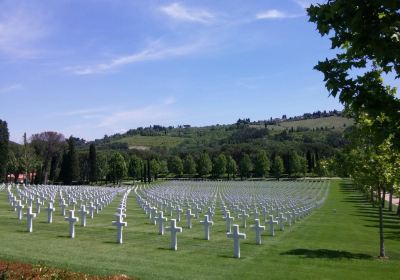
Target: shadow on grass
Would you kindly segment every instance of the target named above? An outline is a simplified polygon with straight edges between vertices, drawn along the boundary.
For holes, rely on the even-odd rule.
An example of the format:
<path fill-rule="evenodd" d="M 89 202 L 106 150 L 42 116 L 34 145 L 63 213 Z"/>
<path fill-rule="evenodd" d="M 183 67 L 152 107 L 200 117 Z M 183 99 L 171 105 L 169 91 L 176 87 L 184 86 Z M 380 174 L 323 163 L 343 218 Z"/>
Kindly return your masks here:
<path fill-rule="evenodd" d="M 343 258 L 348 259 L 372 259 L 373 257 L 369 255 L 360 253 L 353 253 L 346 251 L 333 250 L 325 249 L 294 249 L 280 254 L 283 255 L 291 255 L 302 256 L 306 258 L 318 258 L 339 259 Z"/>

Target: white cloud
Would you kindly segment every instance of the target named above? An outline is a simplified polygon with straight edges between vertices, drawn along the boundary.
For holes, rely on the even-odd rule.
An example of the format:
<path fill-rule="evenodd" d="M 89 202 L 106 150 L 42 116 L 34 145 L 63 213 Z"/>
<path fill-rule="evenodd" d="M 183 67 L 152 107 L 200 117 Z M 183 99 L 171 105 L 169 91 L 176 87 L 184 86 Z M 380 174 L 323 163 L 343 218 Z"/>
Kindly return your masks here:
<path fill-rule="evenodd" d="M 5 9 L 0 12 L 0 53 L 6 54 L 6 55 L 18 58 L 30 58 L 34 57 L 39 53 L 36 45 L 38 41 L 46 35 L 47 31 L 40 19 L 40 15 L 32 13 L 22 8 L 12 11 Z"/>
<path fill-rule="evenodd" d="M 166 59 L 168 58 L 182 56 L 190 54 L 199 49 L 203 45 L 198 43 L 199 44 L 191 44 L 175 47 L 160 47 L 158 43 L 156 46 L 151 46 L 144 50 L 130 55 L 122 56 L 116 58 L 108 62 L 98 64 L 90 66 L 82 66 L 68 67 L 64 69 L 70 71 L 77 75 L 88 75 L 106 72 L 119 67 L 140 62 Z"/>
<path fill-rule="evenodd" d="M 0 87 L 0 93 L 4 93 L 18 90 L 22 89 L 24 87 L 20 84 L 11 84 L 13 85 L 3 86 L 5 87 Z"/>
<path fill-rule="evenodd" d="M 145 107 L 131 110 L 119 111 L 106 116 L 101 121 L 96 127 L 134 127 L 138 126 L 149 125 L 157 123 L 165 123 L 169 119 L 174 116 L 174 113 L 164 106 L 149 106 Z"/>
<path fill-rule="evenodd" d="M 212 22 L 216 18 L 213 14 L 206 10 L 202 9 L 198 9 L 188 8 L 178 3 L 172 3 L 172 4 L 165 6 L 161 7 L 160 10 L 167 15 L 172 18 L 179 21 L 194 22 L 205 24 L 208 24 Z"/>
<path fill-rule="evenodd" d="M 265 19 L 280 19 L 291 18 L 300 17 L 301 15 L 288 14 L 284 12 L 274 9 L 270 9 L 272 10 L 267 10 L 259 13 L 256 15 L 256 19 L 262 20 Z"/>

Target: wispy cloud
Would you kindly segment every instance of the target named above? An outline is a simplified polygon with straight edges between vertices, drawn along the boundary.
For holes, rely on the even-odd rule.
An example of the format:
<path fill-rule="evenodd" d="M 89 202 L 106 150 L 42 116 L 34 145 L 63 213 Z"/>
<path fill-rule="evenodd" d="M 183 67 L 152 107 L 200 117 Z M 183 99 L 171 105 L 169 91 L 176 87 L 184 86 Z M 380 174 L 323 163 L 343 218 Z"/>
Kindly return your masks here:
<path fill-rule="evenodd" d="M 199 49 L 203 45 L 200 43 L 196 43 L 175 47 L 163 47 L 158 44 L 149 47 L 139 52 L 132 54 L 118 57 L 108 62 L 97 64 L 90 66 L 80 66 L 68 67 L 64 69 L 78 75 L 88 75 L 106 72 L 122 66 L 136 63 L 140 62 L 167 59 L 173 57 L 177 57 L 187 55 L 192 53 Z"/>
<path fill-rule="evenodd" d="M 113 127 L 118 126 L 127 127 L 134 127 L 144 125 L 149 125 L 154 124 L 159 122 L 163 123 L 167 121 L 175 115 L 171 110 L 164 106 L 149 106 L 145 107 L 139 108 L 131 110 L 118 111 L 107 116 L 103 118 L 97 127 Z"/>
<path fill-rule="evenodd" d="M 293 18 L 300 17 L 303 15 L 289 14 L 275 9 L 271 9 L 269 10 L 263 11 L 256 14 L 256 19 L 261 20 L 267 20 L 280 19 Z"/>
<path fill-rule="evenodd" d="M 11 85 L 0 87 L 0 93 L 5 93 L 14 91 L 22 89 L 24 87 L 20 84 L 13 84 Z"/>
<path fill-rule="evenodd" d="M 167 15 L 172 18 L 179 21 L 194 22 L 205 24 L 208 24 L 213 22 L 215 18 L 214 14 L 204 9 L 190 8 L 186 7 L 179 3 L 172 3 L 172 4 L 165 6 L 160 7 L 160 10 Z"/>
<path fill-rule="evenodd" d="M 38 53 L 37 44 L 39 40 L 43 38 L 48 32 L 41 21 L 41 16 L 18 6 L 20 8 L 14 10 L 4 9 L 0 12 L 0 53 L 17 58 L 34 58 Z"/>

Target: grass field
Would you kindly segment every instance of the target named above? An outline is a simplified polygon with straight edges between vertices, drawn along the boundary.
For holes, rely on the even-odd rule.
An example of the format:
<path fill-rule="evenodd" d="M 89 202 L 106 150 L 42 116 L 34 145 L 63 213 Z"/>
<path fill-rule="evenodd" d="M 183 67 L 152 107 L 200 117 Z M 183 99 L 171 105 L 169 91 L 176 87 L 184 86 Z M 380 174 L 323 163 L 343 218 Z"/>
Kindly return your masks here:
<path fill-rule="evenodd" d="M 130 149 L 137 149 L 142 150 L 147 148 L 156 147 L 165 147 L 169 148 L 177 146 L 185 140 L 186 139 L 181 137 L 165 136 L 148 136 L 134 135 L 136 136 L 131 136 L 122 138 L 117 140 L 116 142 L 127 143 Z"/>
<path fill-rule="evenodd" d="M 68 238 L 68 225 L 57 212 L 52 225 L 46 224 L 46 213 L 42 212 L 34 223 L 34 232 L 30 234 L 25 232 L 25 221 L 18 222 L 16 215 L 8 206 L 5 192 L 0 192 L 0 259 L 15 260 L 36 263 L 40 262 L 59 268 L 97 274 L 125 274 L 142 279 L 378 279 L 399 279 L 400 269 L 400 226 L 399 219 L 391 213 L 385 213 L 386 225 L 386 245 L 388 260 L 380 260 L 375 257 L 378 253 L 377 211 L 360 194 L 353 191 L 350 185 L 337 181 L 332 183 L 330 192 L 326 202 L 322 207 L 284 232 L 278 232 L 276 237 L 263 236 L 263 245 L 259 246 L 255 245 L 253 232 L 248 228 L 246 231 L 248 239 L 241 242 L 241 259 L 232 259 L 233 249 L 232 240 L 225 238 L 225 225 L 220 215 L 216 215 L 216 223 L 212 229 L 210 241 L 202 240 L 203 227 L 196 221 L 192 230 L 185 229 L 178 236 L 178 252 L 168 250 L 170 235 L 158 236 L 156 226 L 150 224 L 132 196 L 128 201 L 127 221 L 128 225 L 124 232 L 124 244 L 119 245 L 115 243 L 116 230 L 111 225 L 118 201 L 116 200 L 93 220 L 88 220 L 88 228 L 77 227 L 75 241 Z"/>
<path fill-rule="evenodd" d="M 284 127 L 289 128 L 293 127 L 295 129 L 298 127 L 305 127 L 310 129 L 314 129 L 323 127 L 327 127 L 330 129 L 334 126 L 336 130 L 342 130 L 354 124 L 354 121 L 351 119 L 335 116 L 332 116 L 328 117 L 312 119 L 298 120 L 280 122 L 279 125 Z"/>

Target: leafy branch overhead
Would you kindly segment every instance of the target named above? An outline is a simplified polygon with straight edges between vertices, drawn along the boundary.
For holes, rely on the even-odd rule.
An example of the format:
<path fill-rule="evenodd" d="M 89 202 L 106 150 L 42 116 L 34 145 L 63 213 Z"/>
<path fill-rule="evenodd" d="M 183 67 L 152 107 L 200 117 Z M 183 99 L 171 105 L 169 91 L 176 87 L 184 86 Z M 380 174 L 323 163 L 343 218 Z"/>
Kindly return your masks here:
<path fill-rule="evenodd" d="M 307 9 L 311 22 L 317 23 L 317 29 L 322 36 L 330 36 L 331 48 L 338 51 L 334 58 L 327 58 L 316 65 L 315 69 L 321 71 L 324 75 L 325 84 L 331 95 L 337 96 L 356 120 L 363 114 L 367 114 L 373 122 L 371 124 L 377 141 L 382 142 L 392 134 L 396 140 L 400 138 L 400 102 L 396 95 L 397 88 L 384 84 L 383 74 L 395 75 L 396 79 L 400 77 L 400 2 L 388 0 L 373 1 L 365 0 L 338 0 L 329 1 L 325 4 L 312 5 Z"/>

